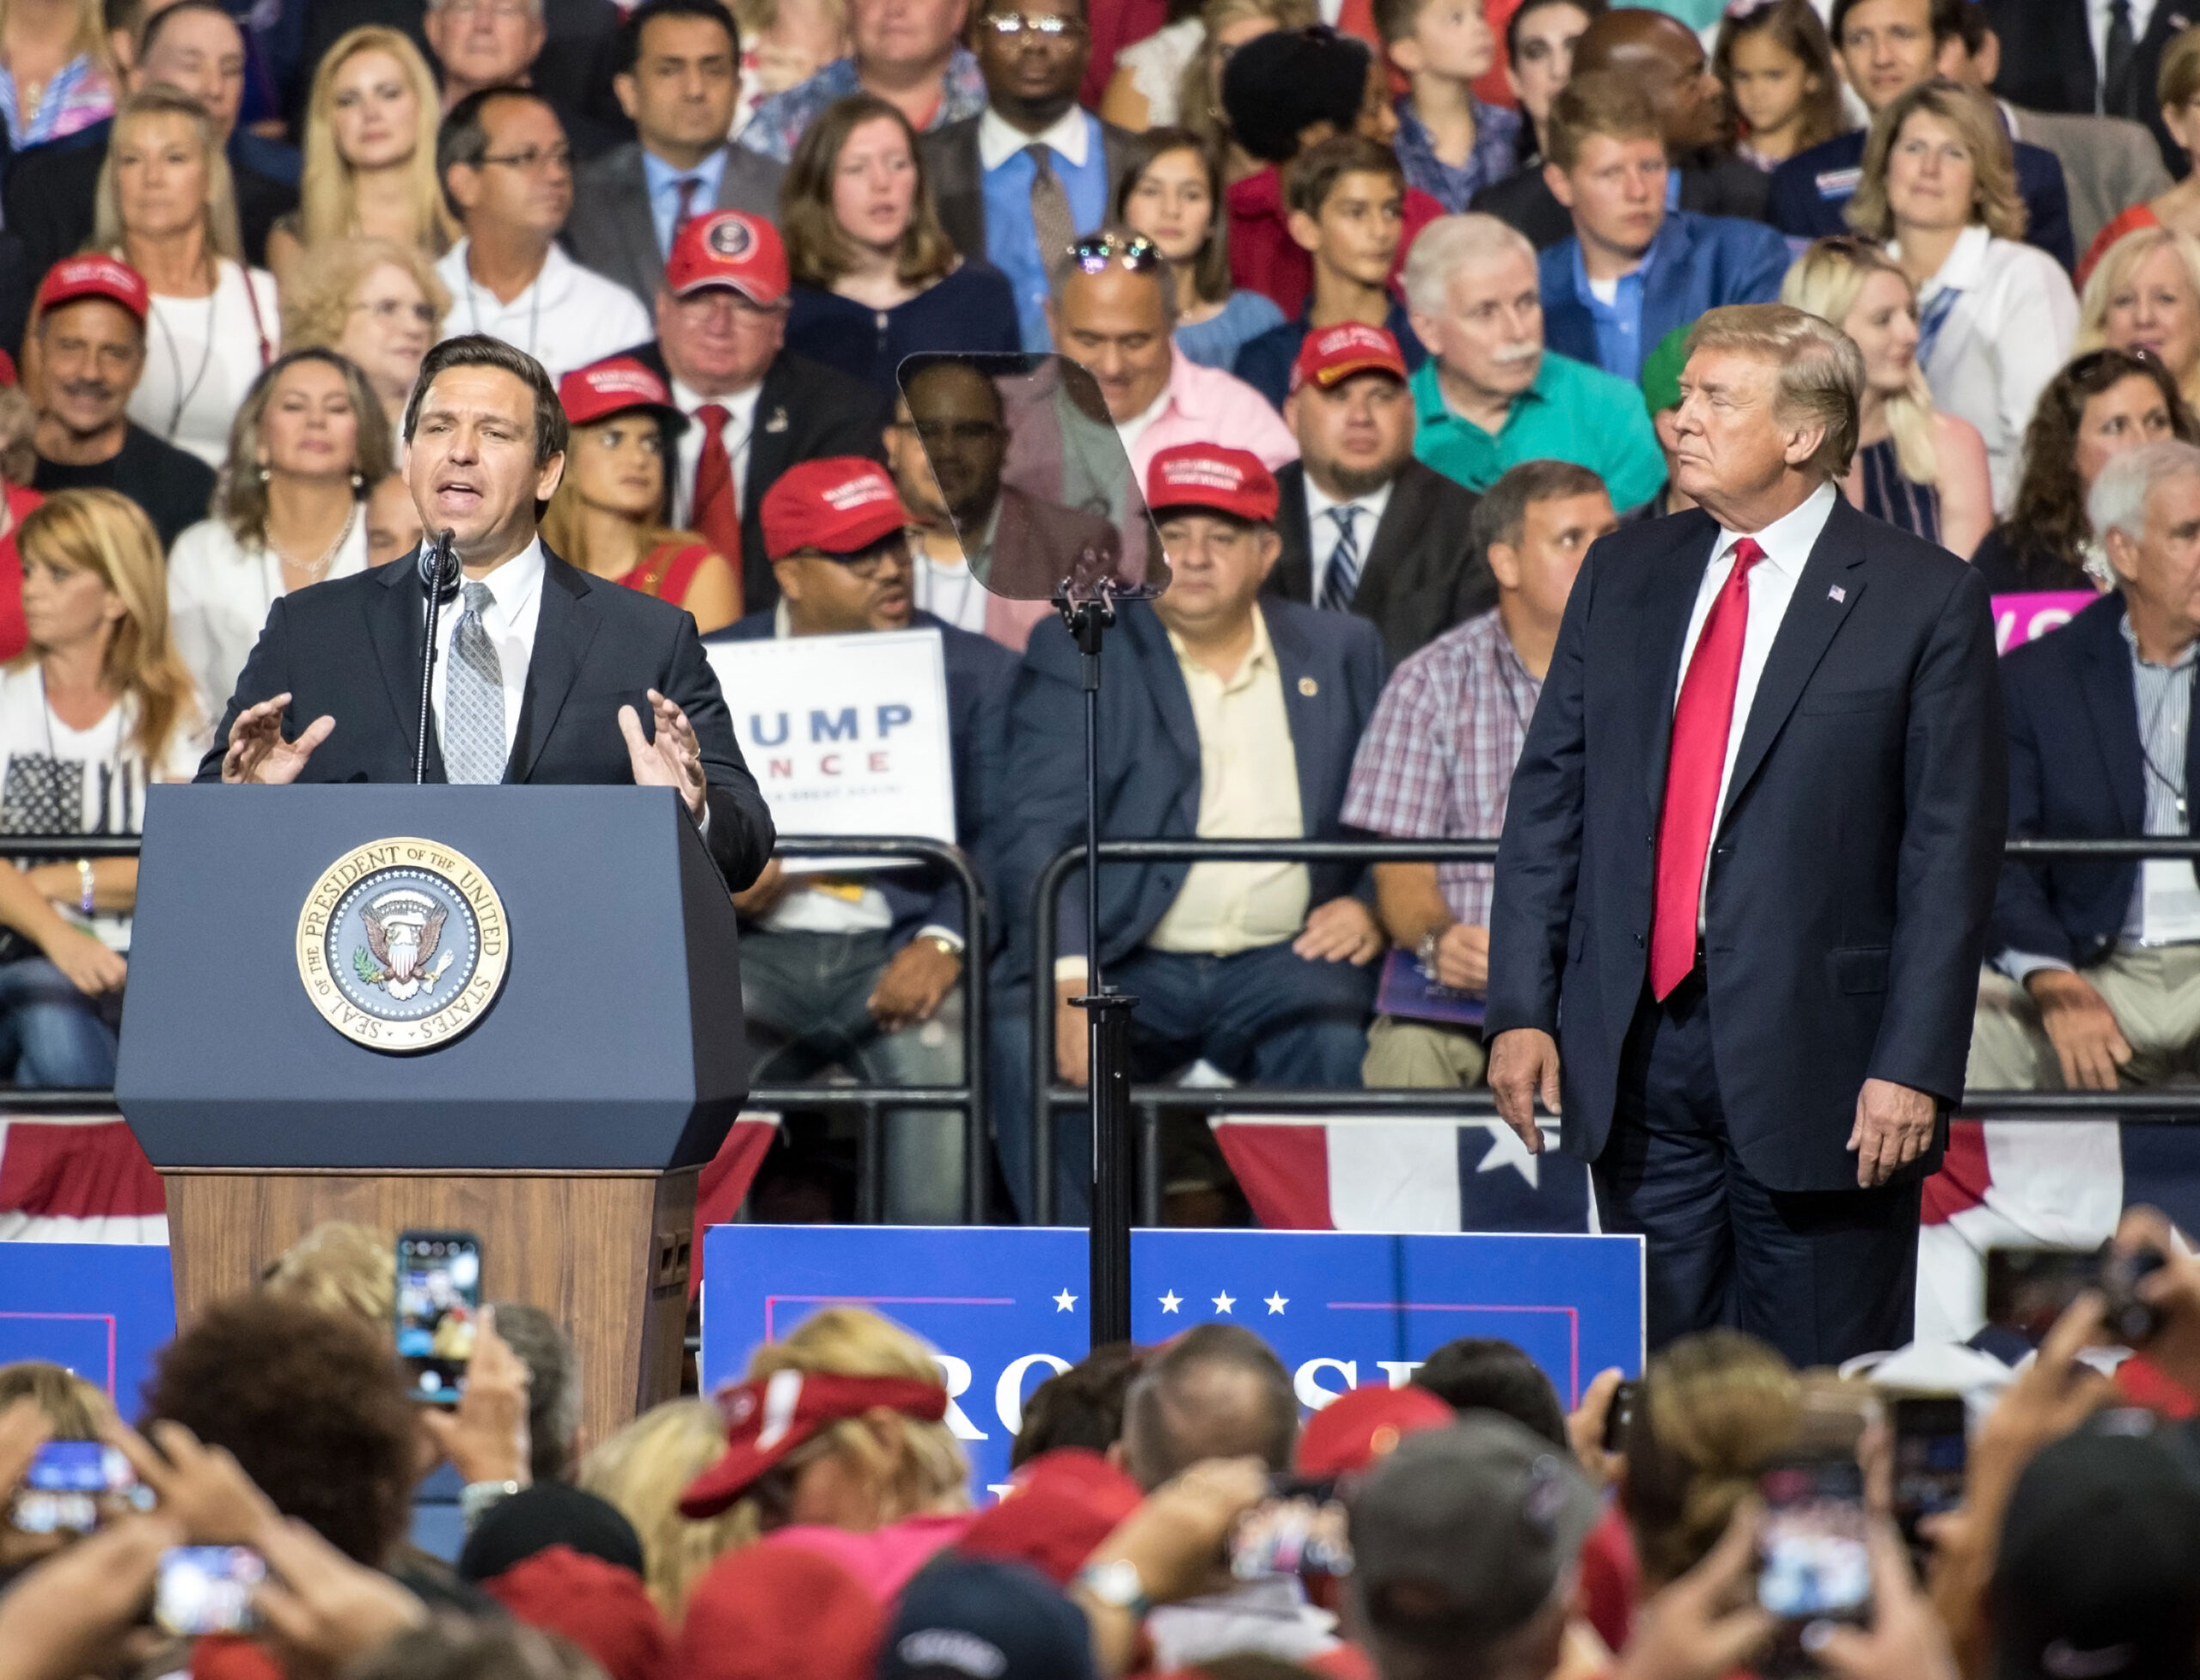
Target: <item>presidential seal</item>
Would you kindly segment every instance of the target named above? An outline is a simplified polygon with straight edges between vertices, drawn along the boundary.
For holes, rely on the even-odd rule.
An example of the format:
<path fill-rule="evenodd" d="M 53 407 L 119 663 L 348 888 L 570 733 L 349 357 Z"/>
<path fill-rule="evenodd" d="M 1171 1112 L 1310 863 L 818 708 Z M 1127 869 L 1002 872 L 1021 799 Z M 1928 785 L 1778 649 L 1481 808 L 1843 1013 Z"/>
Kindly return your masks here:
<path fill-rule="evenodd" d="M 437 841 L 399 836 L 361 846 L 323 871 L 305 900 L 297 924 L 296 956 L 301 979 L 315 1009 L 339 1032 L 368 1048 L 403 1054 L 432 1049 L 465 1032 L 484 1015 L 501 988 L 509 961 L 509 932 L 501 898 L 472 860 Z"/>

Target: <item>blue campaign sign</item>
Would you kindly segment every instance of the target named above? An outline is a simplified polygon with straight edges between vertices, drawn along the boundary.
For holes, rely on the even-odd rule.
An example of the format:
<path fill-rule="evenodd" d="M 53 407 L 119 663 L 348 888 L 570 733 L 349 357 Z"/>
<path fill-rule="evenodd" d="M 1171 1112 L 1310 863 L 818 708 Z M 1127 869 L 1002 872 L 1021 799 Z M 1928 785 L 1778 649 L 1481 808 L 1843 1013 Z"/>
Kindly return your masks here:
<path fill-rule="evenodd" d="M 1641 1243 L 1635 1237 L 1574 1235 L 1374 1235 L 1360 1233 L 1152 1230 L 1134 1233 L 1134 1339 L 1154 1344 L 1199 1323 L 1240 1323 L 1265 1337 L 1291 1371 L 1301 1405 L 1311 1411 L 1350 1387 L 1403 1384 L 1431 1350 L 1461 1335 L 1499 1337 L 1520 1345 L 1543 1367 L 1569 1408 L 1597 1372 L 1612 1365 L 1638 1375 L 1643 1356 Z M 923 1337 L 937 1351 L 952 1398 L 949 1421 L 969 1453 L 981 1486 L 1004 1482 L 1024 1400 L 1046 1377 L 1080 1358 L 1088 1348 L 1086 1233 L 1076 1229 L 774 1226 L 712 1226 L 706 1235 L 701 1384 L 706 1394 L 740 1379 L 755 1346 L 783 1336 L 822 1304 L 868 1304 Z"/>
<path fill-rule="evenodd" d="M 34 1359 L 61 1365 L 105 1390 L 126 1420 L 137 1416 L 140 1390 L 151 1374 L 153 1356 L 174 1335 L 175 1321 L 169 1249 L 162 1245 L 0 1243 L 0 1364 Z"/>

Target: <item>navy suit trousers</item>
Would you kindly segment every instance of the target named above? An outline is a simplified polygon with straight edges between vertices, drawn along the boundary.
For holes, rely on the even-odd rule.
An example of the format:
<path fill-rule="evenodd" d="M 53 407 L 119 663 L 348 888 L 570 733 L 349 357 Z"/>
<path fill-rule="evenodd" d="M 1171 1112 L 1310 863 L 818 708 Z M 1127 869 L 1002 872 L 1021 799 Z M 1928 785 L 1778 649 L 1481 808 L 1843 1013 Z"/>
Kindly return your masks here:
<path fill-rule="evenodd" d="M 1876 1189 L 1796 1193 L 1769 1190 L 1746 1169 L 1726 1131 L 1714 1056 L 1710 1005 L 1701 966 L 1661 1004 L 1644 992 L 1630 1025 L 1622 1054 L 1612 1131 L 1592 1172 L 1604 1231 L 1645 1237 L 1647 1344 L 1653 1352 L 1684 1334 L 1722 1325 L 1742 1330 L 1778 1348 L 1799 1370 L 1906 1345 L 1912 1338 L 1922 1178 L 1914 1171 Z"/>

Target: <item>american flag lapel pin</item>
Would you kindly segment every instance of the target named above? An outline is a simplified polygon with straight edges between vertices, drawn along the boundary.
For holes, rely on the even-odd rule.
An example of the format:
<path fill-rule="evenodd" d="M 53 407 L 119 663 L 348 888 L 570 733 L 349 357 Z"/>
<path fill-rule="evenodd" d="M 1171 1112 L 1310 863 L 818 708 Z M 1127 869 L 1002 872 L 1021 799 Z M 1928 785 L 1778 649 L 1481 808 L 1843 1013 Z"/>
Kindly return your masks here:
<path fill-rule="evenodd" d="M 1837 603 L 1845 602 L 1845 590 L 1842 586 L 1835 585 L 1829 589 L 1829 598 Z"/>

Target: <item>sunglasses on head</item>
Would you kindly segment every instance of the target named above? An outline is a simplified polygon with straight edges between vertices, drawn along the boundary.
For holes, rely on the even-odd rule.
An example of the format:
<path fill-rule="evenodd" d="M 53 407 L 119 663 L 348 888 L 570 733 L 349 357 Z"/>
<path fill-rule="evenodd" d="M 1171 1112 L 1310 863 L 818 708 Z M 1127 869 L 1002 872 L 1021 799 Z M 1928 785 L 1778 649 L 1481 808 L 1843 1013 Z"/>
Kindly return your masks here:
<path fill-rule="evenodd" d="M 1119 235 L 1098 233 L 1079 239 L 1067 248 L 1071 259 L 1083 272 L 1096 275 L 1105 272 L 1113 261 L 1120 260 L 1129 272 L 1142 272 L 1158 268 L 1164 260 L 1159 246 L 1145 235 Z"/>

